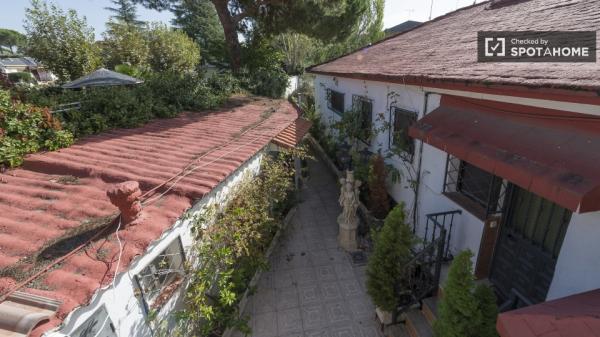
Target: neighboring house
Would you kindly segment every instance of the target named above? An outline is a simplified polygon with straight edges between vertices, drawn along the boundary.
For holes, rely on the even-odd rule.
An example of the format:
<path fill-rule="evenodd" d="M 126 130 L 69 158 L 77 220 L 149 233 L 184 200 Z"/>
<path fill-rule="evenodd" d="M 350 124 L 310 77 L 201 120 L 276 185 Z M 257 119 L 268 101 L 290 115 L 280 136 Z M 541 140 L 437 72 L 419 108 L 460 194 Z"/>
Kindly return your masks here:
<path fill-rule="evenodd" d="M 323 122 L 330 125 L 347 111 L 360 104 L 366 124 L 373 128 L 382 126 L 381 116 L 392 127 L 363 145 L 373 152 L 382 151 L 385 155 L 396 140 L 405 143 L 403 155 L 388 160 L 404 173 L 402 182 L 388 188 L 396 202 L 404 202 L 419 235 L 425 239 L 442 219 L 437 213 L 445 214 L 450 253 L 467 249 L 473 250 L 476 276 L 493 284 L 502 302 L 512 308 L 543 302 L 600 288 L 600 182 L 598 158 L 600 150 L 600 66 L 596 63 L 477 63 L 477 31 L 562 30 L 600 30 L 600 8 L 594 0 L 496 0 L 461 9 L 353 53 L 309 69 L 315 76 L 315 100 Z M 558 317 L 581 317 L 595 311 L 595 335 L 600 334 L 598 319 L 600 300 L 598 295 L 581 296 L 544 307 L 529 307 L 531 315 L 512 312 L 512 324 L 505 325 L 505 315 L 500 316 L 498 327 L 502 337 L 539 335 L 521 326 L 531 317 L 552 336 L 566 336 Z M 575 328 L 586 329 L 585 319 L 563 320 Z M 411 188 L 411 176 L 418 185 L 415 193 Z"/>
<path fill-rule="evenodd" d="M 412 29 L 422 24 L 422 22 L 408 20 L 404 22 L 395 26 L 389 28 L 384 31 L 386 37 L 387 37 L 401 33 Z"/>
<path fill-rule="evenodd" d="M 247 174 L 256 174 L 264 152 L 297 145 L 308 129 L 293 106 L 283 101 L 248 99 L 246 103 L 208 113 L 186 113 L 175 118 L 155 121 L 136 129 L 115 130 L 89 137 L 70 147 L 59 151 L 29 155 L 22 168 L 11 170 L 0 174 L 0 297 L 22 281 L 19 291 L 0 299 L 0 336 L 21 336 L 32 335 L 84 337 L 103 336 L 150 336 L 154 334 L 150 316 L 165 317 L 181 306 L 185 294 L 182 276 L 184 261 L 193 262 L 194 254 L 190 218 L 201 213 L 205 206 L 223 203 Z M 129 223 L 134 197 L 144 198 L 141 215 L 135 222 Z M 118 210 L 106 196 L 109 189 L 112 197 L 119 197 L 120 220 L 112 220 L 112 226 L 107 226 Z M 70 257 L 70 251 L 89 240 L 93 242 Z M 119 186 L 116 191 L 113 184 L 126 181 L 137 182 Z M 48 269 L 46 273 L 37 274 L 43 267 Z"/>
<path fill-rule="evenodd" d="M 43 84 L 53 82 L 58 78 L 54 75 L 42 65 L 40 63 L 29 57 L 19 57 L 17 58 L 0 58 L 0 77 L 4 79 L 8 79 L 10 73 L 30 73 L 37 82 Z"/>

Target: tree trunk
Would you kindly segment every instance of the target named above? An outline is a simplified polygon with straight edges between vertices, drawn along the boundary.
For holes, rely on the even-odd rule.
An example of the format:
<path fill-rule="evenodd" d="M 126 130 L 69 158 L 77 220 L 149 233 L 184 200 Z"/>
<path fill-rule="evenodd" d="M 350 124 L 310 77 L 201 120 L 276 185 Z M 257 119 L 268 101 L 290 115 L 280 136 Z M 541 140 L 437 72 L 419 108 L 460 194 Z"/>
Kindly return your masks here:
<path fill-rule="evenodd" d="M 214 5 L 223 28 L 227 46 L 230 54 L 231 62 L 231 69 L 233 73 L 238 73 L 241 66 L 241 46 L 238 38 L 237 25 L 232 16 L 228 8 L 228 0 L 210 0 Z"/>

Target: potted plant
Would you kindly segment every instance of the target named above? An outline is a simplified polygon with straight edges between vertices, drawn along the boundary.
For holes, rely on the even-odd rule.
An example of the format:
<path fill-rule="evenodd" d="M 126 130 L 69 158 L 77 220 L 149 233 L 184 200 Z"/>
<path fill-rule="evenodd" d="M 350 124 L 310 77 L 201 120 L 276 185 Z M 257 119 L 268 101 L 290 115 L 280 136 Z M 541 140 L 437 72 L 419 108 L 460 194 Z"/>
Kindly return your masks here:
<path fill-rule="evenodd" d="M 406 216 L 403 204 L 399 204 L 388 214 L 380 230 L 373 230 L 374 250 L 369 260 L 367 268 L 367 291 L 377 308 L 377 315 L 383 324 L 391 324 L 394 310 L 399 306 L 398 292 L 406 285 L 408 277 L 403 268 L 412 258 L 411 249 L 416 241 L 409 226 L 406 222 Z"/>

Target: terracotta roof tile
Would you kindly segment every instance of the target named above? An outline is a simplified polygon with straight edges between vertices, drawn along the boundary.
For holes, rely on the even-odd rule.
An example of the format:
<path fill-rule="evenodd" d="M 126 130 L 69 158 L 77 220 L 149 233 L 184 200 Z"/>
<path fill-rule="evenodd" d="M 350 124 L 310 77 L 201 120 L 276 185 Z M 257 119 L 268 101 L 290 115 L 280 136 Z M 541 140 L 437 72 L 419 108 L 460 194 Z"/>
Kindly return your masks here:
<path fill-rule="evenodd" d="M 501 337 L 561 337 L 566 336 L 589 337 L 600 337 L 600 290 L 595 290 L 586 293 L 582 293 L 500 314 L 497 323 L 497 328 Z"/>
<path fill-rule="evenodd" d="M 185 113 L 173 119 L 157 120 L 137 129 L 120 129 L 82 139 L 70 148 L 50 153 L 41 153 L 28 156 L 22 168 L 0 173 L 0 219 L 0 269 L 5 271 L 0 279 L 0 295 L 27 276 L 18 277 L 4 268 L 20 263 L 24 269 L 33 267 L 32 258 L 55 260 L 59 255 L 45 255 L 45 248 L 62 237 L 77 234 L 111 220 L 117 212 L 105 193 L 112 184 L 128 180 L 138 181 L 143 192 L 149 190 L 182 171 L 189 164 L 200 168 L 185 177 L 159 201 L 144 207 L 142 218 L 138 224 L 123 228 L 118 235 L 125 243 L 120 272 L 128 267 L 134 257 L 143 254 L 147 246 L 164 232 L 197 200 L 214 188 L 297 119 L 297 112 L 288 102 L 263 99 L 239 98 L 244 103 L 217 111 L 200 113 Z M 115 234 L 110 232 L 59 265 L 22 290 L 62 301 L 56 317 L 34 330 L 33 335 L 38 335 L 57 324 L 77 306 L 85 305 L 100 286 L 109 284 L 116 271 L 114 258 L 118 251 L 115 241 L 107 239 Z M 155 193 L 164 193 L 168 187 L 163 187 Z M 104 254 L 95 254 L 101 249 Z"/>
<path fill-rule="evenodd" d="M 308 71 L 336 76 L 349 76 L 384 81 L 402 81 L 411 79 L 460 81 L 535 86 L 576 87 L 595 89 L 600 88 L 600 66 L 596 63 L 477 63 L 477 31 L 565 30 L 570 31 L 585 30 L 600 31 L 600 11 L 597 0 L 533 0 L 522 1 L 495 9 L 486 9 L 488 2 L 464 8 L 423 24 L 411 30 L 343 57 L 313 67 Z M 600 50 L 600 39 L 596 41 Z"/>
<path fill-rule="evenodd" d="M 289 126 L 273 139 L 273 142 L 278 145 L 285 147 L 294 147 L 298 145 L 304 138 L 309 131 L 312 125 L 311 122 L 302 118 L 298 118 L 294 123 Z"/>

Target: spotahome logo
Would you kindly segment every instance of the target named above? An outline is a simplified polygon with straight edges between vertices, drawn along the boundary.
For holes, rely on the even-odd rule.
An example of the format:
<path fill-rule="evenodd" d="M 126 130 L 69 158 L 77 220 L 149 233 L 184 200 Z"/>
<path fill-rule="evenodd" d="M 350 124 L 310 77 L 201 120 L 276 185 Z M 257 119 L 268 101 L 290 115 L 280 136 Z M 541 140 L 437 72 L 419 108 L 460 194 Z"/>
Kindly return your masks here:
<path fill-rule="evenodd" d="M 575 32 L 555 31 L 482 31 L 478 33 L 478 62 L 596 62 L 596 31 L 579 31 Z"/>

